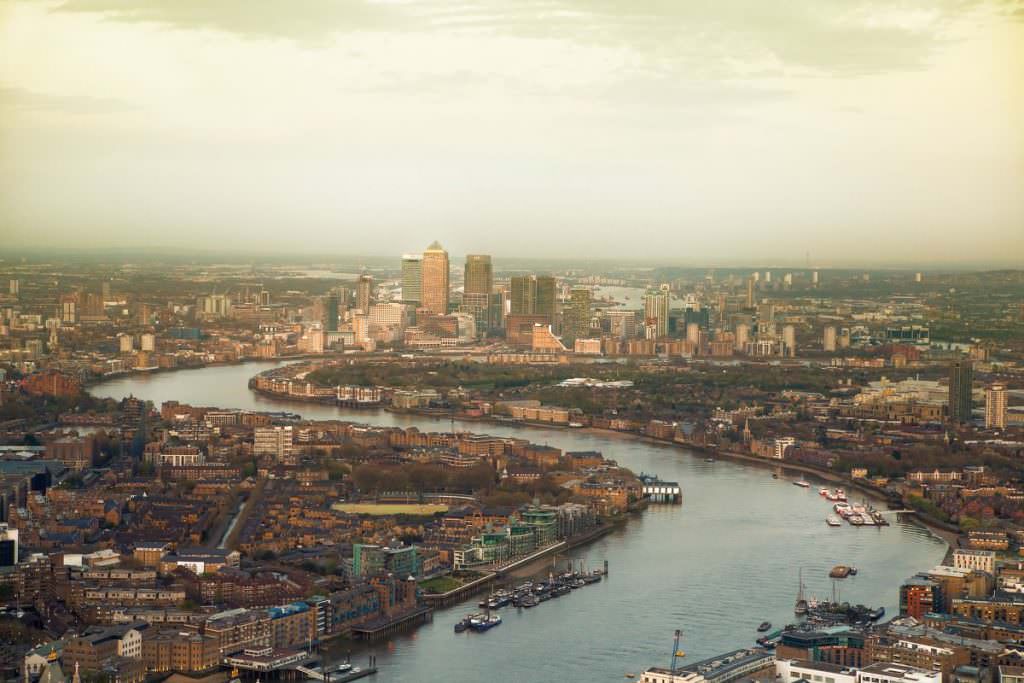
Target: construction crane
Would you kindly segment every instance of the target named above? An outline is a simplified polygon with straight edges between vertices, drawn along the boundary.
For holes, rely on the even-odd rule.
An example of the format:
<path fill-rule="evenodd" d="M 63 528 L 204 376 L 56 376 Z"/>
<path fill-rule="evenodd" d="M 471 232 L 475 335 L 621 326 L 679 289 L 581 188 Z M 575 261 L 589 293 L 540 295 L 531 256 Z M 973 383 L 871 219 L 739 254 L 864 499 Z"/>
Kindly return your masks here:
<path fill-rule="evenodd" d="M 680 641 L 682 634 L 682 629 L 676 629 L 674 633 L 674 642 L 671 661 L 670 671 L 673 676 L 676 671 L 676 662 L 677 658 L 685 657 L 685 652 L 680 649 Z"/>

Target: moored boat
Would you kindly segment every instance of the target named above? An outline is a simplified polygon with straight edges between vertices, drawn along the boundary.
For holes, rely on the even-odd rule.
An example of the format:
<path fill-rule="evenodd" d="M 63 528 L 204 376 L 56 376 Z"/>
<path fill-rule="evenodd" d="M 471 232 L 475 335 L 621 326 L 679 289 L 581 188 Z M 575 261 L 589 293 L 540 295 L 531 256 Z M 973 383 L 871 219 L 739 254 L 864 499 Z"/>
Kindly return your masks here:
<path fill-rule="evenodd" d="M 831 527 L 837 527 L 841 526 L 841 520 L 838 516 L 832 515 L 826 516 L 826 523 Z"/>

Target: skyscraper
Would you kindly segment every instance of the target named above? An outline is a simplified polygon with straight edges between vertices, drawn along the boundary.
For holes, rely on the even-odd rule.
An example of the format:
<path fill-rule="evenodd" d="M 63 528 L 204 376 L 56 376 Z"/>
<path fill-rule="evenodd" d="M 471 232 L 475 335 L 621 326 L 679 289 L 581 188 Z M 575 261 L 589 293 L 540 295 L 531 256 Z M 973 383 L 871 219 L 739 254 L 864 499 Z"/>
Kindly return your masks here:
<path fill-rule="evenodd" d="M 550 320 L 554 321 L 557 310 L 557 288 L 555 276 L 546 275 L 536 276 L 536 298 L 535 313 L 548 316 Z M 589 310 L 589 297 L 588 299 L 588 312 Z"/>
<path fill-rule="evenodd" d="M 361 313 L 366 314 L 369 312 L 370 304 L 372 303 L 373 285 L 373 276 L 365 273 L 359 276 L 357 283 L 356 292 L 356 307 Z"/>
<path fill-rule="evenodd" d="M 985 425 L 986 429 L 1005 429 L 1007 418 L 1007 391 L 1005 386 L 1000 384 L 993 384 L 986 389 L 985 416 Z"/>
<path fill-rule="evenodd" d="M 590 289 L 584 288 L 577 288 L 572 290 L 568 308 L 565 312 L 563 336 L 571 341 L 580 338 L 585 337 L 589 334 L 591 314 L 591 302 L 592 294 Z"/>
<path fill-rule="evenodd" d="M 669 319 L 669 291 L 659 290 L 661 291 L 649 291 L 645 296 L 645 305 L 644 316 L 647 321 L 653 321 L 656 329 L 656 338 L 663 338 L 668 335 Z"/>
<path fill-rule="evenodd" d="M 511 278 L 510 313 L 514 315 L 526 315 L 536 313 L 537 282 L 536 277 L 531 275 L 524 276 L 515 276 Z"/>
<path fill-rule="evenodd" d="M 462 310 L 473 315 L 478 336 L 485 335 L 490 325 L 490 306 L 493 289 L 493 275 L 490 255 L 466 255 Z"/>
<path fill-rule="evenodd" d="M 422 265 L 423 259 L 422 255 L 416 254 L 406 254 L 402 256 L 401 267 L 402 302 L 411 305 L 418 306 L 421 302 L 422 272 Z"/>
<path fill-rule="evenodd" d="M 324 298 L 323 311 L 323 321 L 324 329 L 329 332 L 336 332 L 338 329 L 339 305 L 339 300 L 336 294 L 332 293 Z"/>
<path fill-rule="evenodd" d="M 755 281 L 753 277 L 748 277 L 747 281 L 746 302 L 746 308 L 751 310 L 754 306 L 754 293 Z"/>
<path fill-rule="evenodd" d="M 955 423 L 965 423 L 971 420 L 972 400 L 973 366 L 971 361 L 967 360 L 955 361 L 950 367 L 949 378 L 949 395 L 948 404 L 950 420 Z"/>
<path fill-rule="evenodd" d="M 422 306 L 433 313 L 440 315 L 447 315 L 449 302 L 449 258 L 447 253 L 438 241 L 434 241 L 424 253 L 422 258 L 421 301 Z"/>

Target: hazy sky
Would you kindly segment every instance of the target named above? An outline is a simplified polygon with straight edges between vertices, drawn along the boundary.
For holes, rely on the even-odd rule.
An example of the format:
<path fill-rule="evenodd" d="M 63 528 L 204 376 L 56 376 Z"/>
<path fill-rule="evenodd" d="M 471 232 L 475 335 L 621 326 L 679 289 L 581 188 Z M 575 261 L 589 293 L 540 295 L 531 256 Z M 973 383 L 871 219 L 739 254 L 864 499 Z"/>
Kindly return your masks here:
<path fill-rule="evenodd" d="M 0 246 L 154 246 L 322 250 L 322 254 L 401 254 L 439 240 L 454 254 L 653 257 L 667 262 L 804 261 L 806 252 L 818 264 L 945 261 L 1020 265 L 1024 260 L 1024 0 L 530 0 L 435 2 L 431 0 L 0 0 Z"/>

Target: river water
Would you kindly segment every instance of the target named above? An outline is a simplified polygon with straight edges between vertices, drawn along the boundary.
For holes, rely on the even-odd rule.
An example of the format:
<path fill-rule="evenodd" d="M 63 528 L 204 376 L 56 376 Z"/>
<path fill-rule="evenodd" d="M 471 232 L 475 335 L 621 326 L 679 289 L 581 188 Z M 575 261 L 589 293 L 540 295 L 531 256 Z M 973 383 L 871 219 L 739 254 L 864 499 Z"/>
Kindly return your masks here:
<path fill-rule="evenodd" d="M 778 627 L 791 622 L 800 568 L 809 594 L 828 599 L 834 587 L 826 572 L 837 563 L 856 565 L 860 575 L 835 583 L 843 600 L 885 607 L 890 616 L 898 610 L 898 587 L 904 578 L 941 562 L 947 546 L 913 521 L 900 519 L 887 528 L 828 527 L 823 521 L 830 507 L 817 493 L 819 483 L 811 476 L 812 489 L 794 486 L 795 473 L 782 472 L 776 480 L 766 468 L 722 460 L 709 463 L 699 454 L 622 435 L 457 421 L 456 429 L 522 437 L 568 450 L 598 450 L 627 467 L 682 484 L 683 505 L 654 505 L 615 532 L 571 555 L 595 568 L 607 559 L 611 572 L 607 580 L 528 610 L 502 609 L 504 624 L 484 634 L 453 634 L 453 624 L 475 606 L 475 600 L 435 613 L 433 623 L 375 647 L 381 681 L 536 681 L 585 682 L 623 680 L 624 672 L 637 673 L 649 665 L 669 666 L 674 629 L 682 629 L 687 662 L 753 643 L 757 624 L 768 619 Z M 92 388 L 94 395 L 119 398 L 130 394 L 159 403 L 171 399 L 190 404 L 254 410 L 287 410 L 314 419 L 335 418 L 380 425 L 416 426 L 431 430 L 448 430 L 448 420 L 340 409 L 328 406 L 271 400 L 248 391 L 247 379 L 275 363 L 251 363 L 120 378 Z"/>

